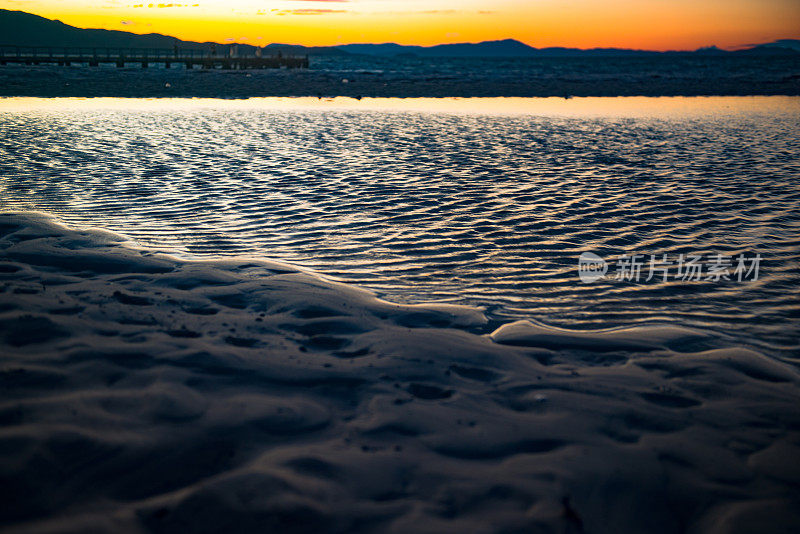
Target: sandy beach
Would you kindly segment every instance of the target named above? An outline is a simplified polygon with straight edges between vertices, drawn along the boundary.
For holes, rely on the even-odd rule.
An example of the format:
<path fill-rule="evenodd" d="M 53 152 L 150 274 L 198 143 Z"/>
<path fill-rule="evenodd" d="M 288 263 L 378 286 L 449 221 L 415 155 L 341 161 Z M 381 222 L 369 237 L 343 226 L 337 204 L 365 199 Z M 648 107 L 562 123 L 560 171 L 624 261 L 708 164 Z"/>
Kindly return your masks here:
<path fill-rule="evenodd" d="M 800 374 L 794 367 L 745 348 L 726 346 L 710 332 L 667 325 L 584 333 L 520 321 L 486 333 L 483 311 L 465 306 L 392 304 L 363 291 L 284 264 L 248 259 L 194 261 L 153 253 L 107 231 L 68 229 L 44 214 L 17 212 L 0 214 L 0 337 L 2 398 L 0 417 L 2 524 L 5 532 L 171 532 L 270 531 L 293 532 L 788 532 L 797 524 L 800 440 Z"/>
<path fill-rule="evenodd" d="M 0 0 L 0 534 L 800 534 L 800 124 L 800 5 L 796 0 L 543 2 L 314 0 L 153 3 Z"/>

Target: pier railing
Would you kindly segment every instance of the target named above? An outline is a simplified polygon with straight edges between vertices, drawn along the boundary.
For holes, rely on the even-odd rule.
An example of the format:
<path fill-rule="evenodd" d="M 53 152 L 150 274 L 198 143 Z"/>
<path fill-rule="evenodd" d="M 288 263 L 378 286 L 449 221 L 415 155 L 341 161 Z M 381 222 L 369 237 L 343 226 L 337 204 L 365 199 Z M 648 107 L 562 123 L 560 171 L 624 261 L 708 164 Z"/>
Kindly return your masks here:
<path fill-rule="evenodd" d="M 102 63 L 113 63 L 122 68 L 129 63 L 137 63 L 146 69 L 150 63 L 163 63 L 169 68 L 173 63 L 184 64 L 188 69 L 198 65 L 207 68 L 240 69 L 257 68 L 308 68 L 308 56 L 298 56 L 284 55 L 280 52 L 269 54 L 269 49 L 257 49 L 247 54 L 240 54 L 237 47 L 222 46 L 205 49 L 176 48 L 171 49 L 145 48 L 75 47 L 60 47 L 0 45 L 0 64 L 17 63 L 32 65 L 48 64 L 97 66 Z"/>

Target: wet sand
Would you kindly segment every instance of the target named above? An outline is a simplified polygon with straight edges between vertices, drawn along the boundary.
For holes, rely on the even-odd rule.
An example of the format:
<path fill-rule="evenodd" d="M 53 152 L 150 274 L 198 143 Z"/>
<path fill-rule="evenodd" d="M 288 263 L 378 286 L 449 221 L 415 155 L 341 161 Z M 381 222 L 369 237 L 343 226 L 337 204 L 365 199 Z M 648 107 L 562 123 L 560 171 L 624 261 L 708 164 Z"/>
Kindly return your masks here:
<path fill-rule="evenodd" d="M 0 215 L 0 478 L 2 482 L 1 526 L 9 532 L 141 531 L 420 532 L 788 532 L 799 524 L 800 374 L 796 368 L 743 347 L 728 347 L 709 332 L 672 326 L 652 326 L 597 332 L 572 331 L 521 321 L 484 333 L 487 321 L 480 309 L 461 306 L 392 304 L 363 291 L 284 264 L 243 258 L 197 262 L 154 253 L 107 232 L 68 229 L 45 215 L 28 212 Z"/>

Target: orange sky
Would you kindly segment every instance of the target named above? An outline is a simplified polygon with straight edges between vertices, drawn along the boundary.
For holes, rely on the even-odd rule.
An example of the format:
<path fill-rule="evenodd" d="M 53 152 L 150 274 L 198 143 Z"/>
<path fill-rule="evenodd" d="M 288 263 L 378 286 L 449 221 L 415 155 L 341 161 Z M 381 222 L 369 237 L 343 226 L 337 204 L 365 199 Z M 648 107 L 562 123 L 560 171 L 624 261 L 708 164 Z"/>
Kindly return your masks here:
<path fill-rule="evenodd" d="M 81 27 L 116 29 L 140 33 L 161 33 L 189 40 L 265 44 L 276 42 L 310 45 L 332 45 L 357 42 L 392 42 L 427 45 L 442 43 L 514 38 L 534 46 L 603 47 L 620 47 L 662 50 L 675 49 L 692 49 L 713 44 L 727 49 L 784 38 L 800 38 L 800 0 L 493 0 L 245 0 L 180 0 L 173 2 L 147 2 L 140 0 L 0 0 L 0 8 L 26 11 Z"/>

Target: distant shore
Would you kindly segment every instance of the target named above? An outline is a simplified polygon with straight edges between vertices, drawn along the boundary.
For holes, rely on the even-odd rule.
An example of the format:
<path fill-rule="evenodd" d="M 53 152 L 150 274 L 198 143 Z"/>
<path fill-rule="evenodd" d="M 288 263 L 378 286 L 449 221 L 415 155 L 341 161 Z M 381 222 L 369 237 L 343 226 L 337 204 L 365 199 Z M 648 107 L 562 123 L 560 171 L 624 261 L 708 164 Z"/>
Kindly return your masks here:
<path fill-rule="evenodd" d="M 797 60 L 788 59 L 763 65 L 752 61 L 722 61 L 692 62 L 620 60 L 589 63 L 585 61 L 497 62 L 424 62 L 420 61 L 366 60 L 362 63 L 329 59 L 312 61 L 312 68 L 299 70 L 254 70 L 242 71 L 166 69 L 160 66 L 143 69 L 133 64 L 121 70 L 112 66 L 90 67 L 25 66 L 9 65 L 0 67 L 0 96 L 71 97 L 157 97 L 240 98 L 278 96 L 419 97 L 675 96 L 705 96 L 800 95 L 800 65 Z"/>

